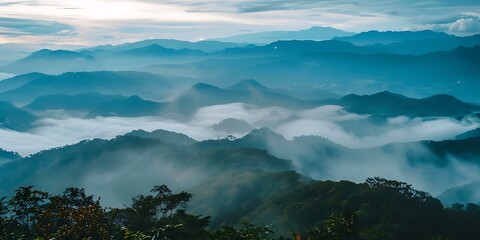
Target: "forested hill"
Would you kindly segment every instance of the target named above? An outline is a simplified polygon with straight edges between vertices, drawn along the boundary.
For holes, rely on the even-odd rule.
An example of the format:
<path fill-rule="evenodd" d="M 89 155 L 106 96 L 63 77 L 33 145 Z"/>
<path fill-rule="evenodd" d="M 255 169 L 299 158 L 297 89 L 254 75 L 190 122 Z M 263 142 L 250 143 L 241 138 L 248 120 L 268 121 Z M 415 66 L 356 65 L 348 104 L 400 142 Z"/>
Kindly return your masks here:
<path fill-rule="evenodd" d="M 233 240 L 310 239 L 348 239 L 357 240 L 380 239 L 388 240 L 421 239 L 452 239 L 473 240 L 478 239 L 478 226 L 480 222 L 480 206 L 473 204 L 444 208 L 437 199 L 430 197 L 427 193 L 415 190 L 409 184 L 378 178 L 368 178 L 365 183 L 357 184 L 346 181 L 335 182 L 329 181 L 311 181 L 295 184 L 281 189 L 269 196 L 257 196 L 263 197 L 250 214 L 241 218 L 242 223 L 227 224 L 229 219 L 225 218 L 222 224 L 212 226 L 210 216 L 193 215 L 185 209 L 193 195 L 186 192 L 175 193 L 164 185 L 154 187 L 150 194 L 137 196 L 125 207 L 113 209 L 103 207 L 99 198 L 87 194 L 84 189 L 68 188 L 60 195 L 40 191 L 30 186 L 18 188 L 13 196 L 1 199 L 0 218 L 0 231 L 2 239 L 126 239 Z M 286 181 L 298 180 L 298 175 L 286 172 L 274 174 L 272 179 Z M 250 202 L 245 202 L 237 208 L 231 208 L 230 212 L 238 212 L 249 206 Z M 240 190 L 250 190 L 240 184 Z M 263 219 L 270 219 L 267 225 Z M 256 173 L 260 175 L 268 175 L 268 173 Z M 275 182 L 265 185 L 271 187 Z"/>

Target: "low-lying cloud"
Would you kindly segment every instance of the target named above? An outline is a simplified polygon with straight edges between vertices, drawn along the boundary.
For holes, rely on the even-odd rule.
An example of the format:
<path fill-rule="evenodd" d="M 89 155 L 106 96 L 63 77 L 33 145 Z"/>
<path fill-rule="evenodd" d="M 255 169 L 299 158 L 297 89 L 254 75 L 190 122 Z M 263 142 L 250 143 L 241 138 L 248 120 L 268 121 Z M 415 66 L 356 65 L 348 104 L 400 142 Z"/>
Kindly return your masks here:
<path fill-rule="evenodd" d="M 353 132 L 341 126 L 342 122 L 348 121 L 353 123 L 353 127 L 362 128 L 364 124 L 361 120 L 369 116 L 349 113 L 336 106 L 325 106 L 308 110 L 293 110 L 277 107 L 260 108 L 240 103 L 233 104 L 211 106 L 199 109 L 189 120 L 182 121 L 160 117 L 138 117 L 134 118 L 116 117 L 100 117 L 93 119 L 85 119 L 59 115 L 54 118 L 43 118 L 37 122 L 37 127 L 28 132 L 18 132 L 4 129 L 0 129 L 0 148 L 17 152 L 23 155 L 31 154 L 42 150 L 74 143 L 86 139 L 98 138 L 109 139 L 137 129 L 143 129 L 149 131 L 160 129 L 183 133 L 197 140 L 213 139 L 226 137 L 225 133 L 214 131 L 211 126 L 220 122 L 226 118 L 233 118 L 245 120 L 256 128 L 267 127 L 283 135 L 288 139 L 304 135 L 314 135 L 327 138 L 336 143 L 352 148 L 362 148 L 379 146 L 395 142 L 407 142 L 423 140 L 439 140 L 450 139 L 457 135 L 479 127 L 479 123 L 474 119 L 466 119 L 461 121 L 449 118 L 436 118 L 432 119 L 400 117 L 388 119 L 386 123 L 380 126 L 372 125 L 371 133 L 365 136 L 358 136 Z M 234 137 L 242 137 L 245 133 L 239 133 Z M 356 125 L 356 120 L 361 122 Z"/>
<path fill-rule="evenodd" d="M 437 140 L 450 139 L 461 133 L 479 127 L 478 120 L 467 118 L 460 120 L 449 118 L 418 118 L 398 117 L 388 119 L 377 126 L 372 122 L 368 128 L 369 134 L 359 135 L 341 125 L 345 122 L 350 122 L 350 129 L 362 128 L 369 116 L 350 113 L 337 106 L 327 106 L 306 110 L 293 110 L 277 107 L 260 108 L 242 103 L 202 107 L 190 119 L 182 121 L 157 117 L 138 117 L 134 118 L 114 117 L 100 117 L 93 119 L 85 119 L 69 116 L 59 113 L 49 115 L 56 117 L 44 118 L 37 122 L 37 127 L 28 132 L 22 132 L 0 129 L 0 148 L 18 152 L 25 156 L 43 150 L 75 143 L 85 139 L 99 138 L 110 139 L 137 129 L 151 130 L 162 129 L 185 134 L 197 140 L 224 138 L 228 134 L 216 131 L 210 127 L 226 118 L 243 119 L 255 127 L 268 127 L 289 139 L 304 135 L 317 135 L 353 149 L 349 150 L 340 148 L 333 155 L 329 155 L 325 147 L 315 143 L 292 146 L 288 148 L 269 143 L 269 153 L 277 157 L 291 160 L 300 172 L 318 180 L 330 179 L 335 180 L 345 179 L 362 183 L 368 177 L 379 176 L 411 183 L 417 188 L 437 195 L 448 188 L 480 180 L 480 168 L 472 163 L 449 157 L 447 166 L 439 166 L 433 161 L 411 163 L 411 156 L 420 156 L 430 160 L 436 157 L 421 143 L 394 146 L 387 148 L 369 148 L 396 142 L 409 142 L 423 140 Z M 187 183 L 199 173 L 184 172 L 173 166 L 157 166 L 161 170 L 150 168 L 144 169 L 140 166 L 132 165 L 132 161 L 122 160 L 139 158 L 138 154 L 126 151 L 118 157 L 118 166 L 107 171 L 91 171 L 76 182 L 68 183 L 88 187 L 94 194 L 107 193 L 109 204 L 120 204 L 112 199 L 125 199 L 133 194 L 147 191 L 150 186 L 145 186 L 144 182 L 153 184 L 159 181 L 157 172 L 161 171 L 166 177 L 169 172 L 174 172 L 178 179 L 168 178 L 164 182 L 176 187 L 192 187 Z M 36 183 L 40 186 L 49 186 L 51 180 L 41 178 Z M 242 137 L 245 133 L 238 133 L 235 137 Z M 120 179 L 132 179 L 129 183 Z M 134 174 L 143 174 L 141 178 Z M 124 157 L 132 153 L 132 157 Z M 144 187 L 139 190 L 138 185 Z M 56 186 L 60 189 L 64 186 Z"/>

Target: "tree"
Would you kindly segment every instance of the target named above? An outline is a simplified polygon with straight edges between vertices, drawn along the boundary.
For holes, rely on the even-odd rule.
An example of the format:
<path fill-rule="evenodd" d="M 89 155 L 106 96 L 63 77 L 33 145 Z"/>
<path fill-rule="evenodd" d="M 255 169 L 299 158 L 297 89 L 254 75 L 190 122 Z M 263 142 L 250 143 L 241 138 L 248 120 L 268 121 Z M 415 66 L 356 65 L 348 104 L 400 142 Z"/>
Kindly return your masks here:
<path fill-rule="evenodd" d="M 213 233 L 211 240 L 271 240 L 270 236 L 274 232 L 267 226 L 263 227 L 254 225 L 245 221 L 240 224 L 243 225 L 239 228 L 225 226 Z"/>
<path fill-rule="evenodd" d="M 155 195 L 140 195 L 132 199 L 132 206 L 127 208 L 126 221 L 127 228 L 131 231 L 153 236 L 157 239 L 200 239 L 208 233 L 205 229 L 211 221 L 209 217 L 194 216 L 186 213 L 185 209 L 189 200 L 191 199 L 192 195 L 183 191 L 179 193 L 175 194 L 165 185 L 155 186 L 151 191 Z"/>
<path fill-rule="evenodd" d="M 38 222 L 36 230 L 37 236 L 47 239 L 69 239 L 73 240 L 92 239 L 110 239 L 112 234 L 113 225 L 112 220 L 107 214 L 105 209 L 100 204 L 99 199 L 95 200 L 93 196 L 86 195 L 84 189 L 72 188 L 67 188 L 62 195 L 50 197 L 50 202 L 44 208 L 38 217 Z"/>
<path fill-rule="evenodd" d="M 375 178 L 370 178 L 366 179 L 366 181 L 367 185 L 371 188 L 385 188 L 399 193 L 411 199 L 416 199 L 421 201 L 425 201 L 429 198 L 431 197 L 428 193 L 421 191 L 420 191 L 413 189 L 412 185 L 404 182 L 401 182 L 393 180 L 388 180 L 384 178 L 378 177 L 373 177 Z"/>
<path fill-rule="evenodd" d="M 36 190 L 31 185 L 26 187 L 21 187 L 16 190 L 14 196 L 9 200 L 8 205 L 8 210 L 13 214 L 12 216 L 13 220 L 17 221 L 23 228 L 27 236 L 31 236 L 33 228 L 34 228 L 38 221 L 38 215 L 42 210 L 42 208 L 46 202 L 48 197 L 48 193 Z"/>
<path fill-rule="evenodd" d="M 306 240 L 342 240 L 359 239 L 358 235 L 356 231 L 355 226 L 357 223 L 357 219 L 355 214 L 351 213 L 338 214 L 332 213 L 326 221 L 325 221 L 323 226 L 319 228 L 317 227 L 306 229 Z M 300 235 L 297 235 L 297 237 L 301 239 Z"/>

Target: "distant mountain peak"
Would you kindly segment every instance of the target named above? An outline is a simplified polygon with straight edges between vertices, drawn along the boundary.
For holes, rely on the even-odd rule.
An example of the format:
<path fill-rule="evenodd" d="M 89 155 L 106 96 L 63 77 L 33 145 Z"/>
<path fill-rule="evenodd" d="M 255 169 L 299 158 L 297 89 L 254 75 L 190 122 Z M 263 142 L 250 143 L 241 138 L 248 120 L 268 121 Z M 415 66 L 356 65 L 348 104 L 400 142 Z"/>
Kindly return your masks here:
<path fill-rule="evenodd" d="M 421 100 L 428 102 L 443 103 L 448 103 L 453 104 L 451 103 L 460 104 L 466 104 L 457 98 L 451 95 L 445 94 L 437 94 L 423 99 Z"/>
<path fill-rule="evenodd" d="M 477 129 L 471 130 L 456 136 L 455 139 L 460 140 L 464 140 L 470 138 L 476 138 L 480 137 L 480 128 L 475 128 Z"/>
<path fill-rule="evenodd" d="M 387 90 L 384 91 L 380 92 L 370 95 L 368 96 L 387 97 L 393 97 L 398 98 L 407 99 L 409 98 L 401 94 L 391 92 Z"/>
<path fill-rule="evenodd" d="M 343 37 L 339 37 L 335 38 L 335 39 L 352 43 L 356 45 L 364 45 L 387 44 L 394 43 L 409 40 L 434 39 L 451 38 L 455 37 L 446 33 L 441 32 L 437 32 L 429 30 L 415 31 L 384 31 L 373 30 L 364 32 L 351 36 Z"/>
<path fill-rule="evenodd" d="M 241 134 L 249 132 L 255 129 L 251 124 L 244 120 L 243 119 L 227 118 L 216 124 L 212 126 L 212 129 L 230 134 L 234 134 L 237 133 Z"/>
<path fill-rule="evenodd" d="M 129 97 L 128 96 L 128 100 L 133 101 L 144 101 L 144 99 L 137 95 L 133 95 Z"/>
<path fill-rule="evenodd" d="M 260 128 L 252 130 L 249 134 L 248 134 L 244 137 L 255 137 L 268 138 L 281 139 L 285 140 L 285 138 L 281 135 L 277 133 L 266 127 L 262 127 Z"/>
<path fill-rule="evenodd" d="M 394 116 L 400 116 L 402 115 L 427 117 L 428 116 L 462 116 L 474 113 L 480 111 L 480 107 L 475 105 L 469 104 L 462 101 L 453 96 L 445 94 L 440 94 L 425 98 L 419 99 L 406 97 L 406 96 L 386 91 L 364 96 L 351 94 L 346 96 L 341 99 L 341 102 L 348 111 L 365 114 L 371 114 L 373 113 Z"/>
<path fill-rule="evenodd" d="M 190 88 L 192 90 L 197 90 L 201 91 L 208 90 L 214 90 L 221 89 L 217 87 L 209 84 L 203 83 L 197 83 Z"/>
<path fill-rule="evenodd" d="M 34 58 L 53 57 L 58 57 L 56 56 L 63 57 L 75 57 L 90 58 L 94 58 L 93 56 L 73 51 L 63 50 L 57 50 L 44 49 L 37 51 L 30 54 L 27 58 Z"/>
<path fill-rule="evenodd" d="M 324 29 L 335 29 L 335 28 L 327 26 L 326 27 L 324 26 L 313 26 L 310 28 L 306 30 Z M 336 30 L 338 30 L 337 28 Z"/>
<path fill-rule="evenodd" d="M 244 79 L 239 82 L 239 83 L 243 84 L 256 85 L 261 85 L 259 82 L 253 79 Z"/>
<path fill-rule="evenodd" d="M 133 52 L 134 54 L 143 53 L 141 54 L 149 53 L 153 54 L 158 52 L 162 52 L 170 50 L 174 51 L 171 49 L 166 48 L 155 43 L 152 44 L 138 48 L 133 49 L 124 51 L 124 53 L 128 53 L 132 54 Z"/>
<path fill-rule="evenodd" d="M 295 39 L 310 40 L 314 40 L 318 41 L 331 39 L 335 37 L 339 37 L 352 36 L 354 33 L 347 32 L 330 27 L 315 26 L 308 29 L 299 30 L 293 31 L 271 31 L 259 32 L 236 35 L 228 37 L 216 39 L 218 40 L 231 42 L 252 43 L 271 43 L 280 40 L 291 40 Z"/>
<path fill-rule="evenodd" d="M 232 90 L 243 91 L 258 90 L 265 91 L 263 90 L 268 90 L 269 88 L 263 85 L 257 81 L 253 79 L 244 79 L 237 83 L 227 88 L 227 89 Z"/>
<path fill-rule="evenodd" d="M 180 145 L 190 145 L 195 143 L 197 142 L 193 139 L 184 134 L 160 129 L 150 132 L 146 131 L 142 129 L 138 129 L 124 135 L 127 136 L 135 136 L 135 137 L 156 139 L 161 141 L 165 143 L 170 143 Z"/>
<path fill-rule="evenodd" d="M 34 52 L 30 55 L 38 55 L 45 54 L 53 52 L 53 50 L 47 49 L 43 49 L 39 50 L 35 52 Z"/>
<path fill-rule="evenodd" d="M 161 49 L 166 49 L 166 48 L 156 43 L 154 43 L 145 47 L 146 48 Z"/>

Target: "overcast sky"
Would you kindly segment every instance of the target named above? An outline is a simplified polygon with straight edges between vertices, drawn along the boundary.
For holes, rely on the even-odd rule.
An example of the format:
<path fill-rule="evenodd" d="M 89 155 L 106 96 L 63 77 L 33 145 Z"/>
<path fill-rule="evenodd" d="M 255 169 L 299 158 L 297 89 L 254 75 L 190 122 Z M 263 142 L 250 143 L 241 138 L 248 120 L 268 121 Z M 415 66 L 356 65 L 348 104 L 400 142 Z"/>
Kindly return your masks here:
<path fill-rule="evenodd" d="M 171 38 L 187 40 L 198 40 L 207 38 L 228 36 L 235 34 L 271 30 L 298 30 L 316 26 L 329 26 L 348 31 L 359 32 L 373 29 L 378 30 L 409 30 L 430 29 L 460 35 L 469 35 L 480 33 L 480 0 L 474 0 L 295 0 L 83 0 L 0 0 L 0 43 L 12 42 L 72 44 L 88 45 L 110 43 L 118 43 L 149 38 Z"/>

